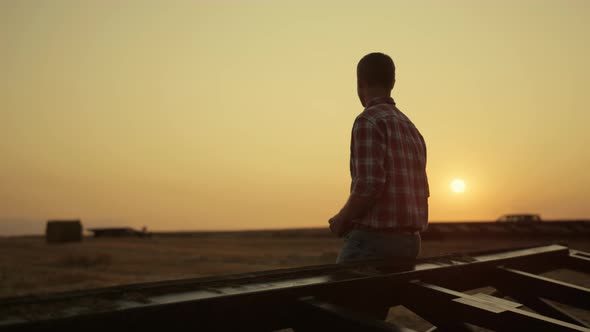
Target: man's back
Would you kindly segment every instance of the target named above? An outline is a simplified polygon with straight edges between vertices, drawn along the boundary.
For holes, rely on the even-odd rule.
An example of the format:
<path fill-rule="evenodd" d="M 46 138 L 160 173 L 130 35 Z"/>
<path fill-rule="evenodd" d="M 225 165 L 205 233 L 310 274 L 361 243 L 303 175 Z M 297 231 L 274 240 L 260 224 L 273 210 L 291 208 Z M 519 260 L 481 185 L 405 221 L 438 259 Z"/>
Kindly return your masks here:
<path fill-rule="evenodd" d="M 374 229 L 413 229 L 421 231 L 427 228 L 429 190 L 426 172 L 426 147 L 423 137 L 408 117 L 401 112 L 390 97 L 378 97 L 369 101 L 364 110 L 355 120 L 352 133 L 350 166 L 352 179 L 351 194 L 375 196 L 375 202 L 362 217 L 352 222 Z"/>
<path fill-rule="evenodd" d="M 361 104 L 366 108 L 356 117 L 352 132 L 350 168 L 352 179 L 350 195 L 343 208 L 329 220 L 330 228 L 337 236 L 344 237 L 346 241 L 338 257 L 337 262 L 374 258 L 413 259 L 419 254 L 421 242 L 420 231 L 426 230 L 428 218 L 428 203 L 429 191 L 426 173 L 426 148 L 423 137 L 410 120 L 398 109 L 390 96 L 395 83 L 395 65 L 390 57 L 382 53 L 370 53 L 362 58 L 357 65 L 357 93 Z"/>

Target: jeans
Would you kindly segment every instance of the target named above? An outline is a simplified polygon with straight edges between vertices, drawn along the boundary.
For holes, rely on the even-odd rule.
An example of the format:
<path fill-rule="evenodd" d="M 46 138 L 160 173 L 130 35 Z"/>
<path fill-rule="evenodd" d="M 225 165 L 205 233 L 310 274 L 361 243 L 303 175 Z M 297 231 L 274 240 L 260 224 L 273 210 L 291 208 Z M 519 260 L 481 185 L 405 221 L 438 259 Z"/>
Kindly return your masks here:
<path fill-rule="evenodd" d="M 337 259 L 336 263 L 343 263 L 357 260 L 385 258 L 416 258 L 420 252 L 421 240 L 419 233 L 412 234 L 400 233 L 390 233 L 378 232 L 366 230 L 354 229 L 349 232 L 345 237 L 345 244 L 340 253 Z"/>

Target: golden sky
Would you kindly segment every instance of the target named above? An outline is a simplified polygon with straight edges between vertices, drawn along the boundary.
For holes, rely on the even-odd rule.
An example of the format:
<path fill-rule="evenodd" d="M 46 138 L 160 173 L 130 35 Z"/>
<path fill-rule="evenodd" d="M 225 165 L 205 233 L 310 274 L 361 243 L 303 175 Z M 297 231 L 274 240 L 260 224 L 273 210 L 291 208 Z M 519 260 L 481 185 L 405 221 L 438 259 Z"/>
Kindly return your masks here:
<path fill-rule="evenodd" d="M 492 220 L 505 213 L 536 212 L 549 219 L 590 217 L 590 118 L 587 97 L 590 84 L 590 1 L 523 1 L 187 1 L 18 1 L 0 1 L 0 233 L 24 231 L 25 222 L 61 218 L 81 218 L 86 227 L 109 225 L 147 226 L 156 230 L 285 228 L 327 226 L 327 220 L 345 203 L 350 185 L 349 164 L 350 132 L 355 116 L 363 110 L 356 95 L 356 62 L 368 52 L 379 51 L 392 55 L 397 67 L 397 82 L 393 94 L 399 108 L 414 121 L 427 141 L 431 221 Z M 452 193 L 449 183 L 457 177 L 466 182 L 465 193 Z"/>

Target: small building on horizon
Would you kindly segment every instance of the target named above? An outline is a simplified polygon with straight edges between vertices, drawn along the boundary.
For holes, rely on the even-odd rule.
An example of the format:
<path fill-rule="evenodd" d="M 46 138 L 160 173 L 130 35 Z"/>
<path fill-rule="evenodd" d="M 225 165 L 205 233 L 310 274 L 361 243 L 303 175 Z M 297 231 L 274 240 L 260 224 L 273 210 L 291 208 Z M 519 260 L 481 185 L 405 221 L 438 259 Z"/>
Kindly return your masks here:
<path fill-rule="evenodd" d="M 83 229 L 82 224 L 80 220 L 49 220 L 46 225 L 46 243 L 62 243 L 77 242 L 81 242 L 83 237 Z"/>

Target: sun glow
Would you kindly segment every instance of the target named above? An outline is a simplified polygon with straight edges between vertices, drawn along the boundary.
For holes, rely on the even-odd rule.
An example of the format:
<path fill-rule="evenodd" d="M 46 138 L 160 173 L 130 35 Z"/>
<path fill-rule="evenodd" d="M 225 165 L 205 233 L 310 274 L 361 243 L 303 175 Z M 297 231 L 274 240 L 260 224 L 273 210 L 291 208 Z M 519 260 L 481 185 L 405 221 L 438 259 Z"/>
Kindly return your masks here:
<path fill-rule="evenodd" d="M 451 189 L 454 193 L 461 193 L 465 191 L 465 183 L 463 180 L 459 179 L 454 179 L 451 183 L 450 185 Z"/>

